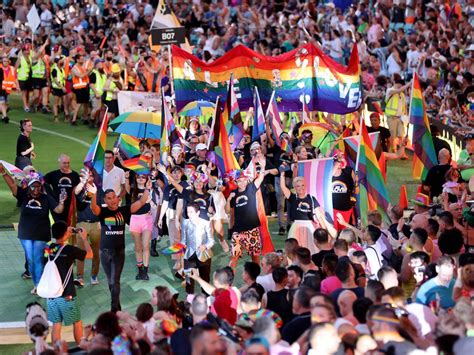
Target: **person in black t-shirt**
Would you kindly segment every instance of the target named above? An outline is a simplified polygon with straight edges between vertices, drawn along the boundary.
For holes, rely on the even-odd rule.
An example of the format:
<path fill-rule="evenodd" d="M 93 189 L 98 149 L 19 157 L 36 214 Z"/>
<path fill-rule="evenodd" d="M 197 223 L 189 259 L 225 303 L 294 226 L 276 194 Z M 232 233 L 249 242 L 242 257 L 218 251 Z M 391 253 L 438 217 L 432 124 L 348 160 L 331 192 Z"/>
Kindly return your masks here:
<path fill-rule="evenodd" d="M 326 220 L 318 202 L 314 196 L 307 194 L 306 184 L 303 177 L 297 177 L 293 179 L 293 184 L 296 193 L 291 193 L 284 182 L 284 176 L 285 170 L 281 169 L 280 187 L 285 197 L 288 201 L 288 213 L 292 222 L 288 237 L 298 240 L 299 246 L 310 249 L 311 254 L 315 254 L 317 250 L 313 240 L 313 234 L 316 228 L 322 227 L 330 231 L 333 236 L 336 236 L 336 232 L 332 226 Z"/>
<path fill-rule="evenodd" d="M 83 334 L 83 330 L 79 305 L 76 295 L 76 291 L 74 286 L 73 265 L 76 260 L 84 261 L 86 259 L 91 259 L 93 255 L 92 250 L 87 240 L 87 233 L 84 229 L 80 229 L 79 235 L 83 242 L 85 250 L 66 244 L 72 234 L 73 228 L 68 226 L 64 221 L 58 221 L 52 227 L 52 234 L 57 243 L 51 243 L 47 249 L 49 259 L 52 260 L 60 253 L 55 262 L 64 285 L 64 292 L 60 297 L 47 299 L 47 306 L 48 320 L 53 323 L 52 336 L 52 342 L 55 343 L 61 339 L 61 328 L 63 321 L 66 326 L 73 324 L 74 337 L 77 345 L 79 345 Z"/>
<path fill-rule="evenodd" d="M 227 213 L 232 215 L 230 226 L 232 229 L 231 254 L 230 267 L 235 268 L 244 248 L 251 257 L 253 262 L 259 263 L 259 258 L 262 248 L 259 228 L 261 224 L 258 216 L 257 207 L 257 192 L 263 182 L 265 174 L 262 173 L 258 174 L 256 179 L 252 182 L 249 181 L 249 177 L 245 171 L 241 170 L 235 173 L 235 178 L 237 183 L 238 189 L 230 194 L 227 201 L 226 208 Z M 265 171 L 266 162 L 264 157 L 259 160 L 262 171 Z"/>
<path fill-rule="evenodd" d="M 423 183 L 423 190 L 428 194 L 429 192 L 430 200 L 437 196 L 441 195 L 443 189 L 443 185 L 446 181 L 446 174 L 451 167 L 450 163 L 451 161 L 451 155 L 447 149 L 444 148 L 439 151 L 438 158 L 439 164 L 434 166 L 430 168 Z"/>
<path fill-rule="evenodd" d="M 91 209 L 94 214 L 99 217 L 101 226 L 100 256 L 102 267 L 106 275 L 111 295 L 111 311 L 116 311 L 121 310 L 120 297 L 120 281 L 125 259 L 125 225 L 129 222 L 131 214 L 137 212 L 140 208 L 144 206 L 148 199 L 151 186 L 151 181 L 149 180 L 141 198 L 131 205 L 120 206 L 120 200 L 113 189 L 107 189 L 103 194 L 106 207 L 101 207 L 97 201 L 97 189 L 95 185 L 87 184 L 87 191 L 92 194 Z"/>
<path fill-rule="evenodd" d="M 352 196 L 358 193 L 358 188 L 356 185 L 356 178 L 353 170 L 348 166 L 343 153 L 339 151 L 334 157 L 334 161 L 332 179 L 332 196 L 334 213 L 333 214 L 333 219 L 335 222 L 335 227 L 338 231 L 346 228 L 338 222 L 337 215 L 341 214 L 344 219 L 349 224 L 353 215 L 353 208 L 355 201 Z"/>
<path fill-rule="evenodd" d="M 58 201 L 60 194 L 65 193 L 67 198 L 66 197 L 65 206 L 63 212 L 60 214 L 52 213 L 53 217 L 56 222 L 61 220 L 70 223 L 68 220 L 69 211 L 71 206 L 71 199 L 75 186 L 80 182 L 79 174 L 70 168 L 70 157 L 65 154 L 61 154 L 58 159 L 59 165 L 59 169 L 47 173 L 44 178 L 46 184 L 45 187 L 52 190 L 52 194 Z"/>
<path fill-rule="evenodd" d="M 370 133 L 375 132 L 380 132 L 380 139 L 381 145 L 383 152 L 387 152 L 390 150 L 387 148 L 391 147 L 391 137 L 390 130 L 384 127 L 380 126 L 380 115 L 375 112 L 370 114 L 371 127 L 367 127 L 367 131 Z"/>
<path fill-rule="evenodd" d="M 30 119 L 20 120 L 20 127 L 21 133 L 17 139 L 16 152 L 15 166 L 23 170 L 27 166 L 32 165 L 31 159 L 35 159 L 36 155 L 34 151 L 34 145 L 30 138 L 30 135 L 33 129 L 33 125 Z"/>

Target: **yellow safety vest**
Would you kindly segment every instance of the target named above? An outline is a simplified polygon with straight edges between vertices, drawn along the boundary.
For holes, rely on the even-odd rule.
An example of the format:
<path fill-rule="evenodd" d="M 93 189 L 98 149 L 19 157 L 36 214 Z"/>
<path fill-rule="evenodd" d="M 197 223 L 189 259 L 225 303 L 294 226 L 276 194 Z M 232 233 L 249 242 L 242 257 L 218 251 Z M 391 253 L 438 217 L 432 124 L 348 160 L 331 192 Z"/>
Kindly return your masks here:
<path fill-rule="evenodd" d="M 52 68 L 51 69 L 51 73 L 52 73 L 55 68 L 57 77 L 55 78 L 52 77 L 52 74 L 51 77 L 51 82 L 52 88 L 57 89 L 63 89 L 61 88 L 65 87 L 65 73 L 63 68 L 60 68 L 56 65 L 58 64 L 53 64 Z M 57 81 L 61 82 L 60 83 L 60 85 L 57 84 Z"/>
<path fill-rule="evenodd" d="M 386 104 L 385 111 L 385 115 L 390 116 L 400 116 L 405 114 L 404 110 L 405 98 L 405 94 L 403 93 L 399 93 L 397 94 L 393 94 L 389 99 Z M 403 106 L 401 110 L 399 112 L 399 105 L 402 104 Z"/>
<path fill-rule="evenodd" d="M 46 78 L 46 66 L 43 60 L 42 59 L 38 59 L 38 61 L 33 65 L 32 66 L 32 78 L 42 79 Z"/>
<path fill-rule="evenodd" d="M 110 83 L 109 90 L 107 92 L 105 100 L 107 101 L 111 101 L 114 100 L 113 97 L 113 92 L 117 87 L 114 80 L 113 82 L 112 79 Z"/>
<path fill-rule="evenodd" d="M 18 68 L 17 69 L 17 79 L 20 81 L 25 81 L 29 79 L 30 70 L 30 66 L 29 64 L 23 55 L 22 55 L 20 59 L 20 64 Z M 30 64 L 31 62 L 31 54 L 30 56 Z"/>
<path fill-rule="evenodd" d="M 95 87 L 97 91 L 98 91 L 100 96 L 103 94 L 103 90 L 105 83 L 107 79 L 107 75 L 105 73 L 101 74 L 98 70 L 94 69 L 91 73 L 95 73 L 96 78 Z M 90 89 L 90 96 L 93 97 L 95 96 L 94 90 Z"/>

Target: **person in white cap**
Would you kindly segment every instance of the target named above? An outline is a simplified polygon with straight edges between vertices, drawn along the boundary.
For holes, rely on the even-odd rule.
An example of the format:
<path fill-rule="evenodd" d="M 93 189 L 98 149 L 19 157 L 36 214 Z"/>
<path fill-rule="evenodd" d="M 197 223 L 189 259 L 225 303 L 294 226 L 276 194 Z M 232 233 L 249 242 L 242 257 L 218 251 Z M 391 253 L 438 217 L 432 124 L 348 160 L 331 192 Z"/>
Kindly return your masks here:
<path fill-rule="evenodd" d="M 203 164 L 207 164 L 207 162 L 206 158 L 208 150 L 207 145 L 203 143 L 199 143 L 196 147 L 196 156 L 193 157 L 189 162 L 195 166 L 196 168 L 201 165 Z"/>

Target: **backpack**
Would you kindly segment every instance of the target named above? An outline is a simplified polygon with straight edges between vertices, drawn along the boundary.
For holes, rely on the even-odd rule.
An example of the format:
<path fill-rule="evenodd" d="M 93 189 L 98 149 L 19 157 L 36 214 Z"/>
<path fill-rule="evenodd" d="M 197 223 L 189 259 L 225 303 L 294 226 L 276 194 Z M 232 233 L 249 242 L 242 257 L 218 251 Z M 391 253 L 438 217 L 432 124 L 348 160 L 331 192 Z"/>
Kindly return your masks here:
<path fill-rule="evenodd" d="M 56 254 L 56 255 L 52 261 L 48 256 L 48 261 L 45 266 L 41 278 L 37 287 L 37 293 L 39 297 L 46 298 L 56 298 L 61 297 L 68 282 L 72 274 L 73 264 L 71 264 L 65 279 L 63 283 L 59 271 L 55 262 L 66 245 L 63 245 Z"/>

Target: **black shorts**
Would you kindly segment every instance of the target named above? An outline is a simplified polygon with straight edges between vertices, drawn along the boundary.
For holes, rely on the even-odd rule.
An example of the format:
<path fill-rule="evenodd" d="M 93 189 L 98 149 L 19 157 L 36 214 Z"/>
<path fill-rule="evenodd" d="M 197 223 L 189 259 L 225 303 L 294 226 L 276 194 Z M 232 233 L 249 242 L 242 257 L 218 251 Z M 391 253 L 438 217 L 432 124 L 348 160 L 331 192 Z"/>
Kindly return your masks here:
<path fill-rule="evenodd" d="M 78 89 L 73 89 L 73 93 L 74 93 L 76 98 L 76 102 L 79 104 L 88 104 L 89 102 L 89 89 L 87 86 L 86 88 Z"/>
<path fill-rule="evenodd" d="M 52 88 L 52 95 L 57 97 L 61 97 L 65 95 L 65 92 L 61 89 Z"/>
<path fill-rule="evenodd" d="M 31 85 L 34 90 L 40 90 L 46 87 L 48 87 L 48 84 L 46 79 L 34 78 L 31 79 L 32 84 L 33 85 Z"/>
<path fill-rule="evenodd" d="M 107 105 L 108 109 L 108 112 L 117 116 L 119 115 L 118 100 L 112 100 L 110 101 L 104 101 L 104 104 Z"/>
<path fill-rule="evenodd" d="M 23 81 L 19 80 L 18 83 L 19 81 L 20 90 L 23 91 L 29 91 L 33 88 L 32 87 L 31 79 L 30 79 Z"/>

